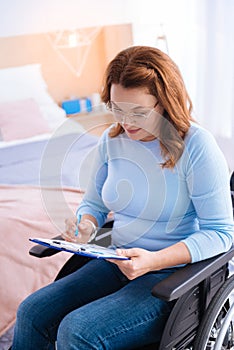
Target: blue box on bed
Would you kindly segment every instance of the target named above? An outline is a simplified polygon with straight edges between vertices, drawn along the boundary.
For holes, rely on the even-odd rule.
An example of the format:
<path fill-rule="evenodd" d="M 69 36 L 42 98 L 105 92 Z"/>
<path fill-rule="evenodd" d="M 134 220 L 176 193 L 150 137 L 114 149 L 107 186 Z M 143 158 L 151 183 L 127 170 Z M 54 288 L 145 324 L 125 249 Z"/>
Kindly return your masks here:
<path fill-rule="evenodd" d="M 92 110 L 92 106 L 91 101 L 89 98 L 84 98 L 80 99 L 75 99 L 69 100 L 62 102 L 62 107 L 66 112 L 66 114 L 73 114 L 83 112 L 89 112 Z"/>
<path fill-rule="evenodd" d="M 74 100 L 70 100 L 62 102 L 62 107 L 66 112 L 66 114 L 72 114 L 81 112 L 80 100 L 78 99 L 72 99 Z"/>

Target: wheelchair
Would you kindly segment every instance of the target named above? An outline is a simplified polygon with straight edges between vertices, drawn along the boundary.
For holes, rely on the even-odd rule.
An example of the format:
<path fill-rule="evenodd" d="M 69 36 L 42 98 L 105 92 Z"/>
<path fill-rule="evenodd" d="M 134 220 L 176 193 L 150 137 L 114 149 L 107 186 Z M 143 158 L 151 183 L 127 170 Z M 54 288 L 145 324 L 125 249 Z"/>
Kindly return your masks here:
<path fill-rule="evenodd" d="M 233 327 L 234 315 L 234 287 L 234 275 L 231 275 L 229 269 L 230 262 L 234 256 L 234 246 L 227 252 L 219 255 L 193 264 L 189 264 L 179 269 L 171 275 L 155 285 L 152 290 L 152 295 L 172 303 L 172 310 L 165 325 L 161 340 L 159 344 L 151 344 L 137 350 L 149 349 L 166 350 L 227 350 L 234 349 L 234 331 Z M 55 280 L 59 279 L 75 271 L 90 260 L 90 258 L 73 254 L 59 272 Z M 113 222 L 109 220 L 99 231 L 94 243 L 107 247 L 109 238 L 106 232 L 111 231 Z M 50 256 L 59 252 L 51 248 L 36 245 L 31 248 L 29 253 L 34 256 L 41 258 Z M 234 205 L 234 172 L 231 178 L 231 189 L 232 201 Z"/>

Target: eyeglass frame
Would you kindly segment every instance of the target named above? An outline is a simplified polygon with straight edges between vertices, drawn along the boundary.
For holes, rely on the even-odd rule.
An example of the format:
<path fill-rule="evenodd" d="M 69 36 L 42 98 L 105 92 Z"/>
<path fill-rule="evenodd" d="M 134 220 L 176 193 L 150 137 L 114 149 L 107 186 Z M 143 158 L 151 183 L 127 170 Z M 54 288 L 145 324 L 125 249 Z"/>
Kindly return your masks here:
<path fill-rule="evenodd" d="M 123 123 L 123 120 L 127 118 L 131 119 L 133 122 L 137 123 L 144 121 L 149 118 L 152 113 L 156 107 L 159 103 L 159 101 L 156 101 L 155 105 L 151 108 L 148 108 L 149 110 L 147 114 L 145 113 L 141 113 L 125 112 L 119 108 L 114 108 L 110 105 L 113 103 L 116 103 L 112 101 L 108 101 L 105 105 L 107 110 L 111 112 L 116 120 L 117 121 L 121 123 Z M 119 120 L 120 118 L 115 116 L 117 115 L 114 113 L 119 113 L 121 117 L 121 120 Z M 138 106 L 139 107 L 147 109 L 146 108 L 148 107 Z"/>

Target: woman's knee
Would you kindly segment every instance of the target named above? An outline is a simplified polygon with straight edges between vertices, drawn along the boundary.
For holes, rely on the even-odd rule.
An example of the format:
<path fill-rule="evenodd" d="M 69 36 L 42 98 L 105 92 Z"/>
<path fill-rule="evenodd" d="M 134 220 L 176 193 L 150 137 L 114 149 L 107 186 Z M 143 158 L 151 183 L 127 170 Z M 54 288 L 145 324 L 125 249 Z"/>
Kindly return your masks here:
<path fill-rule="evenodd" d="M 17 320 L 24 321 L 28 322 L 31 318 L 31 321 L 34 317 L 34 313 L 35 311 L 33 299 L 31 295 L 26 298 L 26 299 L 22 301 L 18 308 L 17 313 Z"/>
<path fill-rule="evenodd" d="M 99 341 L 95 336 L 95 331 L 93 325 L 90 324 L 87 319 L 81 315 L 77 312 L 72 312 L 65 317 L 61 322 L 58 329 L 57 338 L 57 350 L 72 349 L 81 349 L 85 350 L 88 349 L 92 350 L 102 349 L 102 347 L 98 346 Z"/>
<path fill-rule="evenodd" d="M 47 316 L 45 313 L 45 306 L 41 297 L 40 298 L 40 293 L 36 292 L 35 292 L 22 301 L 18 308 L 17 313 L 17 323 L 20 324 L 21 328 L 25 325 L 29 328 L 29 325 L 36 327 L 43 327 L 45 322 L 46 324 L 47 322 Z"/>

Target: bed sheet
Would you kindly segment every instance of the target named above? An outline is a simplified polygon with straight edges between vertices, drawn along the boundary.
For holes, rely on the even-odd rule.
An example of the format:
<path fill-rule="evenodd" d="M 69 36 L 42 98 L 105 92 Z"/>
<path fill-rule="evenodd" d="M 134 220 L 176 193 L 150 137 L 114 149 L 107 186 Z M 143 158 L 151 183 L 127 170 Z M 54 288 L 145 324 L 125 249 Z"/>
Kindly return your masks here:
<path fill-rule="evenodd" d="M 20 302 L 28 295 L 39 288 L 53 281 L 57 273 L 64 263 L 69 257 L 67 253 L 60 253 L 48 258 L 40 259 L 30 256 L 28 252 L 32 244 L 29 240 L 30 237 L 40 236 L 47 238 L 51 238 L 61 233 L 64 229 L 64 221 L 67 215 L 72 215 L 75 211 L 83 196 L 83 192 L 73 188 L 47 188 L 43 190 L 50 199 L 51 206 L 49 211 L 45 210 L 42 199 L 42 189 L 37 186 L 0 185 L 0 225 L 1 229 L 0 236 L 0 273 L 1 277 L 0 292 L 1 307 L 0 328 L 0 336 L 6 332 L 15 322 L 16 311 Z"/>
<path fill-rule="evenodd" d="M 0 184 L 23 184 L 45 186 L 69 186 L 79 188 L 84 188 L 88 175 L 98 138 L 87 133 L 73 133 L 49 138 L 25 143 L 21 143 L 7 147 L 0 148 Z"/>
<path fill-rule="evenodd" d="M 0 324 L 0 336 L 9 330 L 15 322 L 16 311 L 21 301 L 32 292 L 53 281 L 57 273 L 69 256 L 65 253 L 60 253 L 49 258 L 39 259 L 30 256 L 28 252 L 32 244 L 29 240 L 30 237 L 38 237 L 51 238 L 63 232 L 65 219 L 74 213 L 81 200 L 87 184 L 88 175 L 98 138 L 87 133 L 69 133 L 61 135 L 55 135 L 25 142 L 14 143 L 0 148 L 0 273 L 1 277 L 0 288 L 1 311 Z"/>

